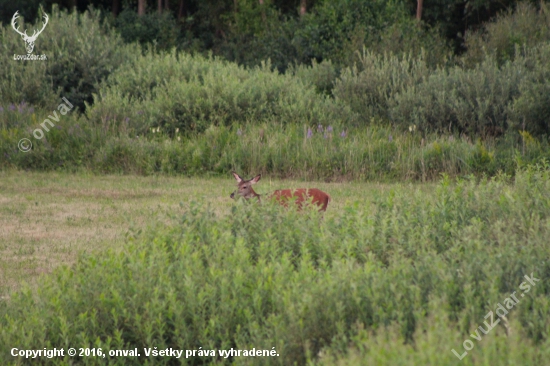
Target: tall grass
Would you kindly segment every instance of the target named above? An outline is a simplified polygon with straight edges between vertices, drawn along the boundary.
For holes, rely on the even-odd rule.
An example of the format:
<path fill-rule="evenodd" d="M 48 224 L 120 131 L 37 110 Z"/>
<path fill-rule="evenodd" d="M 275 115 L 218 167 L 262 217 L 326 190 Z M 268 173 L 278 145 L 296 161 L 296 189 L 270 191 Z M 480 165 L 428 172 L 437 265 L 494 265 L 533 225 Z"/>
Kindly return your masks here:
<path fill-rule="evenodd" d="M 490 180 L 463 179 L 452 185 L 446 177 L 431 191 L 400 185 L 367 201 L 352 202 L 332 218 L 322 221 L 314 210 L 301 214 L 275 205 L 238 202 L 230 215 L 217 217 L 211 209 L 194 203 L 183 216 L 173 217 L 170 224 L 157 224 L 141 234 L 130 230 L 125 250 L 84 257 L 72 268 L 63 268 L 41 282 L 35 293 L 28 289 L 13 294 L 9 301 L 0 302 L 0 356 L 3 363 L 17 361 L 9 356 L 9 348 L 32 349 L 75 346 L 100 348 L 104 350 L 140 348 L 141 358 L 110 358 L 112 364 L 174 364 L 174 358 L 146 358 L 141 349 L 149 347 L 185 349 L 276 349 L 279 357 L 253 358 L 192 357 L 185 360 L 188 364 L 306 364 L 308 360 L 328 363 L 326 357 L 370 359 L 382 357 L 386 363 L 408 360 L 412 355 L 440 364 L 456 364 L 451 348 L 460 349 L 462 340 L 483 322 L 485 314 L 519 288 L 527 273 L 540 280 L 506 316 L 512 330 L 501 324 L 477 344 L 466 363 L 489 355 L 505 344 L 516 359 L 521 352 L 532 365 L 548 349 L 550 273 L 548 239 L 550 224 L 550 172 L 548 164 L 523 169 L 513 180 L 505 174 Z M 384 343 L 394 345 L 400 351 L 391 357 L 383 354 Z M 70 359 L 42 359 L 42 364 L 60 364 Z M 103 364 L 104 360 L 86 358 L 86 363 Z M 513 347 L 519 336 L 526 337 Z"/>
<path fill-rule="evenodd" d="M 527 131 L 520 134 L 510 134 L 499 140 L 473 141 L 467 137 L 454 135 L 421 134 L 413 125 L 405 132 L 373 122 L 371 126 L 350 128 L 337 124 L 302 125 L 281 123 L 277 121 L 236 124 L 232 126 L 209 126 L 202 134 L 187 134 L 183 131 L 166 127 L 152 128 L 142 135 L 131 137 L 123 128 L 107 124 L 97 126 L 91 125 L 79 114 L 62 116 L 40 141 L 33 138 L 32 132 L 51 111 L 40 110 L 31 112 L 30 106 L 13 106 L 13 112 L 8 105 L 2 113 L 7 117 L 0 131 L 0 153 L 4 157 L 0 162 L 0 168 L 90 170 L 99 173 L 193 175 L 224 175 L 233 169 L 248 174 L 269 174 L 275 177 L 333 181 L 346 180 L 369 181 L 392 181 L 397 180 L 422 181 L 438 179 L 442 173 L 457 177 L 473 174 L 491 176 L 501 172 L 513 175 L 518 168 L 550 157 L 547 140 L 536 140 Z M 17 145 L 20 138 L 30 138 L 34 148 L 28 153 L 19 152 Z"/>

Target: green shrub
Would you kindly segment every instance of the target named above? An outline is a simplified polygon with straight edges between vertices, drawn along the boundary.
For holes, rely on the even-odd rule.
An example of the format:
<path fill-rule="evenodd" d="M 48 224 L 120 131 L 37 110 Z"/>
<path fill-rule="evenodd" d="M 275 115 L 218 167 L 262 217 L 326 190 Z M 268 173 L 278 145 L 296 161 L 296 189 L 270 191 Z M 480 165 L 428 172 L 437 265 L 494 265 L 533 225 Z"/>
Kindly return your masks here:
<path fill-rule="evenodd" d="M 0 360 L 4 364 L 14 361 L 9 348 L 32 349 L 75 346 L 108 350 L 139 348 L 140 358 L 110 358 L 109 364 L 172 364 L 177 361 L 171 357 L 146 358 L 142 348 L 197 350 L 260 349 L 276 349 L 280 357 L 232 358 L 194 356 L 180 361 L 190 364 L 309 364 L 329 354 L 345 357 L 349 347 L 361 347 L 371 336 L 391 335 L 390 342 L 400 342 L 397 349 L 418 345 L 416 357 L 445 348 L 450 353 L 483 322 L 484 316 L 517 289 L 527 274 L 540 279 L 509 313 L 506 320 L 513 324 L 512 333 L 526 337 L 520 344 L 524 352 L 533 352 L 548 343 L 550 301 L 548 232 L 550 215 L 550 171 L 547 162 L 522 170 L 510 185 L 506 176 L 490 180 L 464 179 L 452 185 L 446 176 L 432 189 L 396 186 L 388 191 L 374 193 L 371 202 L 352 202 L 323 222 L 315 210 L 300 213 L 275 205 L 237 202 L 228 215 L 218 216 L 213 209 L 192 202 L 182 215 L 167 217 L 141 234 L 130 229 L 126 248 L 95 256 L 85 255 L 71 268 L 59 268 L 52 277 L 43 278 L 35 290 L 25 289 L 0 302 Z M 105 363 L 105 359 L 89 358 L 41 358 L 43 365 L 73 362 Z M 448 343 L 436 342 L 429 347 L 426 337 L 434 337 L 451 331 Z M 507 332 L 502 323 L 483 339 L 488 340 Z M 475 349 L 496 349 L 481 341 Z M 360 351 L 377 354 L 378 348 Z"/>
<path fill-rule="evenodd" d="M 334 84 L 338 76 L 338 71 L 330 60 L 319 63 L 313 58 L 311 66 L 303 65 L 304 64 L 291 66 L 287 72 L 288 73 L 300 79 L 303 83 L 315 86 L 316 91 L 321 94 L 332 95 Z"/>
<path fill-rule="evenodd" d="M 304 84 L 289 75 L 281 75 L 271 69 L 269 64 L 249 70 L 221 60 L 172 52 L 159 56 L 150 53 L 142 57 L 136 57 L 134 62 L 114 74 L 95 97 L 94 105 L 87 114 L 91 121 L 98 124 L 110 120 L 119 125 L 128 118 L 128 124 L 134 133 L 142 134 L 150 128 L 159 126 L 168 130 L 172 136 L 176 128 L 184 132 L 203 132 L 210 124 L 223 125 L 248 121 L 264 121 L 273 117 L 284 124 L 301 123 L 316 124 L 337 121 L 344 124 L 352 124 L 356 118 L 349 109 L 327 97 L 319 96 L 312 86 Z"/>
<path fill-rule="evenodd" d="M 169 50 L 178 45 L 178 39 L 179 31 L 177 22 L 169 12 L 149 12 L 139 17 L 134 9 L 126 8 L 118 15 L 114 23 L 117 30 L 120 34 L 123 40 L 127 43 L 131 43 L 138 42 L 144 46 L 152 43 L 158 50 Z"/>
<path fill-rule="evenodd" d="M 487 54 L 494 56 L 499 64 L 512 60 L 516 57 L 516 48 L 526 46 L 528 48 L 550 41 L 550 10 L 547 3 L 542 1 L 539 3 L 543 8 L 540 12 L 529 2 L 523 1 L 518 4 L 516 8 L 498 16 L 494 21 L 486 23 L 481 31 L 466 33 L 465 44 L 467 51 L 462 57 L 463 61 L 469 66 L 473 66 L 485 58 Z"/>
<path fill-rule="evenodd" d="M 39 55 L 45 54 L 48 61 L 16 61 L 7 57 L 0 58 L 0 68 L 5 76 L 0 81 L 0 103 L 19 103 L 25 101 L 35 106 L 51 108 L 60 97 L 65 97 L 81 110 L 86 102 L 90 103 L 99 83 L 124 62 L 140 54 L 134 46 L 124 44 L 119 36 L 112 34 L 108 27 L 100 23 L 101 16 L 99 11 L 93 10 L 80 14 L 76 12 L 68 13 L 54 7 L 47 26 L 36 42 L 34 53 Z M 0 49 L 4 55 L 25 54 L 25 49 L 21 37 L 14 32 L 10 24 L 2 25 L 0 36 Z M 42 25 L 41 18 L 34 27 L 34 30 Z M 22 23 L 20 30 L 29 26 Z"/>
<path fill-rule="evenodd" d="M 373 53 L 381 55 L 386 54 L 392 54 L 401 57 L 412 55 L 414 59 L 419 59 L 425 62 L 430 69 L 448 64 L 453 60 L 453 54 L 448 41 L 441 34 L 440 30 L 436 28 L 429 28 L 423 24 L 421 26 L 414 18 L 407 18 L 389 25 L 378 33 L 369 34 L 368 40 L 366 44 L 369 50 Z"/>
<path fill-rule="evenodd" d="M 448 70 L 440 69 L 429 75 L 424 82 L 409 86 L 400 94 L 396 94 L 390 104 L 390 110 L 392 121 L 404 127 L 414 123 L 423 131 L 456 131 L 476 136 L 497 136 L 502 134 L 508 129 L 509 105 L 520 94 L 519 85 L 526 72 L 522 62 L 508 63 L 499 68 L 493 59 L 487 58 L 481 64 L 470 70 L 454 67 Z"/>
<path fill-rule="evenodd" d="M 549 122 L 550 120 L 550 67 L 548 61 L 550 54 L 550 42 L 548 44 L 529 50 L 525 56 L 521 57 L 525 63 L 527 71 L 525 76 L 521 80 L 519 87 L 520 94 L 514 101 L 511 106 L 511 113 L 510 120 L 511 128 L 516 131 L 521 130 L 525 130 L 537 137 L 544 135 L 549 136 L 550 132 Z"/>
<path fill-rule="evenodd" d="M 416 59 L 410 55 L 400 58 L 391 54 L 379 55 L 364 49 L 358 65 L 351 68 L 344 69 L 335 83 L 333 92 L 335 99 L 350 106 L 352 110 L 360 115 L 363 121 L 368 121 L 373 117 L 389 119 L 389 112 L 390 100 L 404 91 L 413 87 L 429 75 L 430 71 L 422 58 Z"/>

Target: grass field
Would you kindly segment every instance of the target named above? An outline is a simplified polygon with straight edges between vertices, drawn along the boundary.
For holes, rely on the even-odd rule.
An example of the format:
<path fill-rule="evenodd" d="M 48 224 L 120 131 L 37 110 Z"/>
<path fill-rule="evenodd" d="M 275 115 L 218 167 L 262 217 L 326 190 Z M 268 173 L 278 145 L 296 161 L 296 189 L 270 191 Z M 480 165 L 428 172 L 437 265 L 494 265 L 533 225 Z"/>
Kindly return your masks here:
<path fill-rule="evenodd" d="M 82 174 L 21 172 L 17 171 L 2 171 L 0 178 L 0 296 L 6 296 L 9 291 L 18 288 L 23 281 L 33 283 L 40 275 L 48 273 L 61 264 L 73 264 L 80 251 L 100 254 L 108 248 L 115 249 L 124 246 L 125 236 L 129 229 L 145 227 L 155 221 L 162 220 L 166 212 L 178 213 L 183 211 L 193 199 L 211 204 L 219 214 L 227 214 L 233 202 L 228 196 L 235 188 L 235 181 L 230 174 L 225 178 L 196 179 L 192 178 L 177 178 L 162 176 L 141 177 L 137 176 L 105 176 Z M 260 195 L 281 188 L 317 187 L 328 192 L 333 198 L 326 216 L 331 217 L 347 203 L 353 201 L 366 202 L 377 191 L 390 189 L 391 185 L 344 183 L 316 183 L 271 180 L 266 176 L 255 188 Z"/>
<path fill-rule="evenodd" d="M 281 188 L 316 187 L 330 193 L 332 200 L 322 221 L 314 212 L 299 213 L 276 206 L 235 203 L 228 196 L 236 187 L 232 177 L 189 179 L 170 177 L 101 176 L 81 174 L 0 172 L 1 238 L 0 364 L 24 365 L 26 360 L 9 356 L 11 347 L 22 349 L 86 347 L 108 351 L 152 347 L 186 350 L 276 349 L 278 357 L 228 357 L 203 353 L 180 359 L 156 356 L 95 358 L 42 358 L 38 364 L 139 365 L 143 364 L 332 365 L 542 365 L 549 356 L 550 306 L 550 269 L 548 239 L 550 232 L 550 170 L 546 164 L 525 168 L 513 178 L 503 175 L 490 179 L 469 178 L 453 181 L 445 177 L 432 184 L 373 184 L 270 181 L 267 176 L 254 187 L 260 195 Z M 489 328 L 487 315 L 503 302 L 509 313 Z M 527 292 L 523 286 L 527 275 L 536 278 Z M 509 305 L 514 293 L 520 300 Z"/>

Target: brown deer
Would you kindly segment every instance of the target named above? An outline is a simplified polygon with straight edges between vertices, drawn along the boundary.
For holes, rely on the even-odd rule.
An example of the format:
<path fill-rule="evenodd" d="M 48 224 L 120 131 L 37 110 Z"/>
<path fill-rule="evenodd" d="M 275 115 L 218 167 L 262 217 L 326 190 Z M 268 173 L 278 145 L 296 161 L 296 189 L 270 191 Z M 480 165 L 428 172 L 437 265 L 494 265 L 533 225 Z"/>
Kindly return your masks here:
<path fill-rule="evenodd" d="M 319 211 L 325 211 L 330 200 L 330 196 L 326 193 L 318 189 L 314 188 L 305 189 L 302 188 L 293 190 L 289 189 L 277 190 L 272 193 L 269 197 L 269 199 L 275 199 L 280 204 L 287 207 L 290 199 L 294 198 L 299 210 L 301 210 L 305 202 L 310 202 L 319 207 Z M 237 190 L 230 195 L 230 198 L 235 198 L 235 193 L 247 199 L 256 197 L 260 202 L 260 195 L 253 190 L 252 185 L 258 182 L 261 178 L 261 174 L 249 180 L 243 180 L 236 172 L 231 172 L 237 181 Z"/>

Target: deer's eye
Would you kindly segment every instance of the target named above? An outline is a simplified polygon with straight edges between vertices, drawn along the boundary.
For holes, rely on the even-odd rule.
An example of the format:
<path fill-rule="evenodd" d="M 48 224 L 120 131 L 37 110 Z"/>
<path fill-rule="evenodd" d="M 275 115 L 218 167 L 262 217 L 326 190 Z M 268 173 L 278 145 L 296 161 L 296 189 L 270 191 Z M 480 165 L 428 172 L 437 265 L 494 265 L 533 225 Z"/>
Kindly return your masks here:
<path fill-rule="evenodd" d="M 245 189 L 248 187 L 246 186 L 241 187 L 244 189 Z"/>

